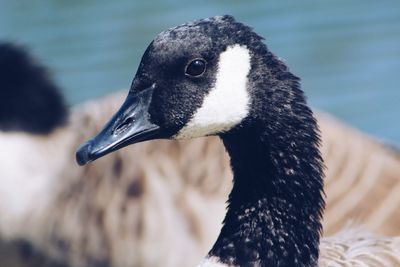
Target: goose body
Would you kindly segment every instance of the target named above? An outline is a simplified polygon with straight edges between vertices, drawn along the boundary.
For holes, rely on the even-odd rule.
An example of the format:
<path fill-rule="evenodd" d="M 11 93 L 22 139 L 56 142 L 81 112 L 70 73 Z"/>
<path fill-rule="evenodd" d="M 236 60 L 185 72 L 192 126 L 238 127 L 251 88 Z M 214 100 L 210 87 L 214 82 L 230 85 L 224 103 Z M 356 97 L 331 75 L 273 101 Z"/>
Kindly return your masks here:
<path fill-rule="evenodd" d="M 290 73 L 286 66 L 267 49 L 261 38 L 247 27 L 228 16 L 201 20 L 176 27 L 159 34 L 146 50 L 125 102 L 117 113 L 98 135 L 80 147 L 77 153 L 77 162 L 83 165 L 129 144 L 160 138 L 176 139 L 215 135 L 221 138 L 230 157 L 234 181 L 228 202 L 228 209 L 219 237 L 200 266 L 317 266 L 320 258 L 320 264 L 333 265 L 334 261 L 325 262 L 319 251 L 322 214 L 324 208 L 323 189 L 323 163 L 319 148 L 319 133 L 315 118 L 306 103 L 297 77 Z M 393 246 L 396 255 L 399 246 Z M 398 262 L 398 255 L 393 259 Z"/>

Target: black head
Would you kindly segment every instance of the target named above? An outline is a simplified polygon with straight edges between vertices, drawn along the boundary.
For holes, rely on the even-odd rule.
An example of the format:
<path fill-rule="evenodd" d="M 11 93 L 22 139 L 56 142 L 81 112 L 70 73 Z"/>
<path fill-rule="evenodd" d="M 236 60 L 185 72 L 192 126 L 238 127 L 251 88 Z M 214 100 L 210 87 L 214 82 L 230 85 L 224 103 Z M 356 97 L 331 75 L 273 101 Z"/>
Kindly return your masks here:
<path fill-rule="evenodd" d="M 275 68 L 287 69 L 282 63 L 269 53 L 261 38 L 248 27 L 235 21 L 232 16 L 218 16 L 189 23 L 164 31 L 153 40 L 145 52 L 126 100 L 122 107 L 105 127 L 100 134 L 82 146 L 77 153 L 78 163 L 83 164 L 129 144 L 157 138 L 189 138 L 208 135 L 216 135 L 227 132 L 242 125 L 257 113 L 253 108 L 258 89 L 252 80 L 263 79 L 267 76 L 271 76 L 271 84 L 277 79 L 276 70 L 268 70 L 268 64 Z"/>
<path fill-rule="evenodd" d="M 49 77 L 45 67 L 34 61 L 24 48 L 8 43 L 0 43 L 0 130 L 5 131 L 22 131 L 37 134 L 48 134 L 56 127 L 62 125 L 65 121 L 67 113 L 67 109 L 57 87 Z"/>

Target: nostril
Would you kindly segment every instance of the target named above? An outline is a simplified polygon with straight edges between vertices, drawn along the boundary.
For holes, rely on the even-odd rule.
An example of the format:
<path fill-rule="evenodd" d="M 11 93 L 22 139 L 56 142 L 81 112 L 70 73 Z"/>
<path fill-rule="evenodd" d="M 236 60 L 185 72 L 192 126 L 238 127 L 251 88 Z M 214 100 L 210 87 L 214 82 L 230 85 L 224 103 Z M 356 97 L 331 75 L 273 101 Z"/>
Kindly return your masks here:
<path fill-rule="evenodd" d="M 120 132 L 122 131 L 133 122 L 133 118 L 131 117 L 126 118 L 121 124 L 120 124 L 115 128 L 114 132 Z"/>

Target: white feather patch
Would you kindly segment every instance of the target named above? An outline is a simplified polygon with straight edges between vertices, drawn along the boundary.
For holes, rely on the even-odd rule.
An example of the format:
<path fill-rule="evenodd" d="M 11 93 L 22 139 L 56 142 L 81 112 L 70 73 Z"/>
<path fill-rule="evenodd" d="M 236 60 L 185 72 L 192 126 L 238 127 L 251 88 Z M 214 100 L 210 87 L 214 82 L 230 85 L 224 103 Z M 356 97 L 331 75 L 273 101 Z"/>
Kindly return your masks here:
<path fill-rule="evenodd" d="M 210 258 L 206 258 L 196 267 L 228 267 L 230 266 L 223 263 L 221 263 L 217 257 L 208 257 Z"/>
<path fill-rule="evenodd" d="M 198 137 L 227 131 L 239 123 L 248 115 L 250 98 L 247 89 L 247 76 L 250 70 L 250 54 L 248 49 L 243 46 L 236 45 L 227 48 L 220 56 L 219 61 L 215 87 L 210 90 L 209 94 L 205 96 L 202 106 L 198 109 L 187 125 L 183 127 L 175 137 L 177 139 L 181 139 Z"/>
<path fill-rule="evenodd" d="M 0 131 L 0 145 L 1 149 L 0 160 L 1 164 L 0 171 L 0 232 L 7 238 L 15 234 L 21 233 L 21 229 L 26 228 L 26 219 L 33 220 L 32 215 L 39 214 L 44 209 L 56 192 L 53 190 L 55 183 L 60 183 L 56 180 L 60 175 L 61 170 L 67 160 L 73 160 L 68 157 L 69 149 L 65 149 L 68 145 L 70 139 L 68 133 L 61 130 L 48 136 L 31 135 L 27 133 L 14 132 L 6 133 Z"/>

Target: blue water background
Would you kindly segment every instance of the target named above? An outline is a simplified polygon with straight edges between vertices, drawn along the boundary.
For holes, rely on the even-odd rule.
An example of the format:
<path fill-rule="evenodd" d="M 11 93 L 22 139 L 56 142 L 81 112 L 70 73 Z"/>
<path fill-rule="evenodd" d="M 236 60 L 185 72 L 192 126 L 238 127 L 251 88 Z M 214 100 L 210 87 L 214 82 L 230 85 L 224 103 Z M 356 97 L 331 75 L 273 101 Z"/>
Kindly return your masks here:
<path fill-rule="evenodd" d="M 52 69 L 53 74 L 71 105 L 129 87 L 141 56 L 148 44 L 156 34 L 166 28 L 191 20 L 219 14 L 232 14 L 239 20 L 254 27 L 257 32 L 265 37 L 270 49 L 287 62 L 293 72 L 302 78 L 302 84 L 311 104 L 318 109 L 330 112 L 354 126 L 392 144 L 400 145 L 400 1 L 348 0 L 324 1 L 319 0 L 301 1 L 237 1 L 231 0 L 209 1 L 134 1 L 130 0 L 110 1 L 101 0 L 95 1 L 55 0 L 31 1 L 24 0 L 14 1 L 0 0 L 0 40 L 10 40 L 29 46 L 34 54 Z"/>

